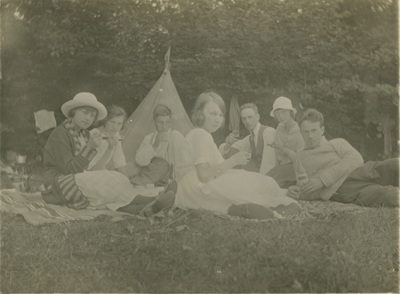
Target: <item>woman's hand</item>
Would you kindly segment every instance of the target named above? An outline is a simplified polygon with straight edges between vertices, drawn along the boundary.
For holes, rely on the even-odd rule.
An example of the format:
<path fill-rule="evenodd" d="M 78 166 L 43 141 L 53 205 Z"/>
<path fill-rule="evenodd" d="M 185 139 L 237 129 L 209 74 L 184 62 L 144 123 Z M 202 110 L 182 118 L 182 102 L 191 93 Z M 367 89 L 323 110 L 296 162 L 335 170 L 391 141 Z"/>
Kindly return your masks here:
<path fill-rule="evenodd" d="M 96 132 L 96 133 L 91 134 L 91 135 L 87 143 L 87 146 L 91 149 L 95 149 L 101 145 L 102 140 L 102 136 L 101 134 Z"/>
<path fill-rule="evenodd" d="M 233 161 L 235 164 L 235 166 L 240 165 L 246 165 L 250 159 L 251 157 L 251 153 L 243 151 L 239 151 L 239 152 L 235 154 L 231 157 Z"/>

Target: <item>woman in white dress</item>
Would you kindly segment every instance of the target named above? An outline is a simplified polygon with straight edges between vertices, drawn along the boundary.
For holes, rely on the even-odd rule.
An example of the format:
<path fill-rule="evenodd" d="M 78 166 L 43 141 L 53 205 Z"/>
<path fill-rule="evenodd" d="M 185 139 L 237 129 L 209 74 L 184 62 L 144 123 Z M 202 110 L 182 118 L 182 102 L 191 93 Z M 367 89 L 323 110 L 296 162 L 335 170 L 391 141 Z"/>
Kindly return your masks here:
<path fill-rule="evenodd" d="M 277 215 L 284 216 L 300 212 L 300 207 L 294 199 L 287 197 L 272 178 L 261 174 L 232 168 L 238 165 L 245 165 L 250 158 L 250 154 L 243 152 L 239 152 L 225 161 L 213 140 L 211 133 L 215 132 L 222 126 L 224 119 L 225 105 L 221 97 L 212 91 L 201 94 L 196 100 L 192 116 L 192 122 L 197 127 L 189 132 L 186 137 L 187 143 L 192 150 L 193 166 L 179 181 L 175 202 L 175 206 L 184 209 L 198 209 L 211 211 L 216 213 L 249 218 L 264 219 L 273 217 Z"/>
<path fill-rule="evenodd" d="M 154 200 L 156 197 L 146 197 L 139 195 L 135 196 L 132 185 L 128 179 L 125 156 L 122 149 L 120 132 L 123 127 L 127 117 L 126 111 L 120 106 L 112 105 L 107 108 L 107 114 L 106 118 L 98 122 L 96 127 L 90 131 L 90 136 L 100 136 L 102 139 L 100 144 L 96 149 L 97 153 L 90 162 L 87 169 L 89 172 L 84 172 L 75 176 L 75 180 L 81 190 L 86 196 L 90 203 L 88 208 L 108 208 L 122 210 L 126 212 L 137 213 L 146 204 Z M 114 196 L 119 194 L 119 198 Z"/>

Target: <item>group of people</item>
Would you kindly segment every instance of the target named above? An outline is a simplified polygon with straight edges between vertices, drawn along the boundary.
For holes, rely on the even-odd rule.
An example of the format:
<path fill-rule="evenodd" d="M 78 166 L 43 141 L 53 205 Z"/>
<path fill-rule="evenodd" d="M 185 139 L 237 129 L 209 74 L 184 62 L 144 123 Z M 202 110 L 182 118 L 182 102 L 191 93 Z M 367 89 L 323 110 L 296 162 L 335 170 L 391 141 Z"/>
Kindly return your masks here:
<path fill-rule="evenodd" d="M 261 125 L 257 106 L 251 102 L 240 106 L 241 120 L 250 134 L 241 140 L 233 132 L 227 136 L 225 143 L 218 147 L 215 143 L 211 134 L 220 129 L 224 122 L 225 104 L 222 98 L 214 92 L 204 92 L 196 99 L 192 114 L 193 129 L 185 136 L 170 127 L 172 113 L 168 106 L 160 104 L 154 108 L 153 117 L 156 131 L 146 136 L 136 153 L 133 172 L 127 163 L 122 149 L 120 132 L 127 117 L 126 112 L 119 106 L 104 107 L 92 93 L 82 92 L 60 107 L 67 119 L 54 129 L 47 142 L 44 152 L 44 189 L 41 194 L 47 203 L 65 205 L 75 209 L 109 209 L 148 216 L 173 206 L 184 209 L 197 209 L 247 218 L 265 219 L 277 216 L 283 217 L 300 212 L 299 200 L 327 200 L 370 206 L 399 207 L 399 159 L 393 158 L 388 160 L 363 163 L 360 153 L 343 139 L 326 140 L 324 136 L 324 119 L 322 114 L 314 109 L 307 109 L 296 118 L 297 112 L 288 98 L 280 97 L 275 100 L 270 115 L 278 121 L 277 129 Z M 134 185 L 165 185 L 164 191 L 154 198 L 135 194 Z"/>

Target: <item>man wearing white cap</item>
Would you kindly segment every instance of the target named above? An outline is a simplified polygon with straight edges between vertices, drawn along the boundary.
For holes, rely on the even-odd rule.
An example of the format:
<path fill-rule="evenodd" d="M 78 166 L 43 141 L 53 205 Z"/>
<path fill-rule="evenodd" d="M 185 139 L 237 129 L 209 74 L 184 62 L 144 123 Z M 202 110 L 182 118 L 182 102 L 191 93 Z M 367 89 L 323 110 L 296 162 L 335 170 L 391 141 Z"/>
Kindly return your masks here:
<path fill-rule="evenodd" d="M 243 151 L 251 153 L 251 159 L 247 165 L 239 167 L 248 170 L 265 174 L 271 170 L 276 164 L 275 150 L 271 145 L 275 140 L 275 129 L 270 127 L 261 125 L 259 121 L 260 118 L 257 106 L 252 103 L 245 103 L 240 108 L 240 113 L 242 122 L 250 134 L 241 140 L 236 139 L 233 134 L 228 135 L 225 142 L 219 148 L 220 151 L 225 158 L 228 158 L 239 151 Z"/>

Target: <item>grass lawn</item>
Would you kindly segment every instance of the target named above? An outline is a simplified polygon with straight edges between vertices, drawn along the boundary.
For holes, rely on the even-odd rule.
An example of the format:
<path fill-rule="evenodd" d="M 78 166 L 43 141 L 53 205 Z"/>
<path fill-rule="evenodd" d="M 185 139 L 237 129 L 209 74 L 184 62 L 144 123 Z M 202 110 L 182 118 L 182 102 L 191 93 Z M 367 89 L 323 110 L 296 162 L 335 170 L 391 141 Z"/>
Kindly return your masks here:
<path fill-rule="evenodd" d="M 53 293 L 62 292 L 205 292 L 398 292 L 398 212 L 394 209 L 378 208 L 355 214 L 341 213 L 329 219 L 298 222 L 277 219 L 267 222 L 243 221 L 232 221 L 203 212 L 193 211 L 177 211 L 172 216 L 151 221 L 128 217 L 117 222 L 109 217 L 101 217 L 93 221 L 77 221 L 68 223 L 52 224 L 37 227 L 29 224 L 20 216 L 5 213 L 1 215 L 1 293 L 42 292 Z"/>

